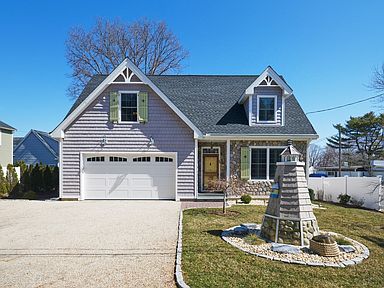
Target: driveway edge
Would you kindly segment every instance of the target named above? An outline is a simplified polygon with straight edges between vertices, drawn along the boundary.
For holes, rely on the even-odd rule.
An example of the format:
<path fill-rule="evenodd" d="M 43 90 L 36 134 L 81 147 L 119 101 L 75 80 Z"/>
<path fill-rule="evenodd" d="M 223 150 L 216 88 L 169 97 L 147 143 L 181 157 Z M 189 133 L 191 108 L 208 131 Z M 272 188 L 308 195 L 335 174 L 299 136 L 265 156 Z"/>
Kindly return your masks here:
<path fill-rule="evenodd" d="M 175 273 L 174 273 L 177 286 L 177 287 L 182 288 L 187 288 L 191 287 L 187 285 L 184 281 L 183 277 L 181 264 L 182 258 L 182 226 L 183 214 L 183 210 L 181 207 L 179 215 L 178 232 L 178 238 L 176 252 Z"/>

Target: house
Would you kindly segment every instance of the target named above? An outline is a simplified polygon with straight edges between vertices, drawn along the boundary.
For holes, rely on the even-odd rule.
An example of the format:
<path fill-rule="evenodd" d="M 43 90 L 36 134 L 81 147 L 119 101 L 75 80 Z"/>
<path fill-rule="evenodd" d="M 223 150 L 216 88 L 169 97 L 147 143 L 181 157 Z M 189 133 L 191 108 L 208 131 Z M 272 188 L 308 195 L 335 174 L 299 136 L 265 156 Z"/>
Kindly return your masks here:
<path fill-rule="evenodd" d="M 372 160 L 371 163 L 371 167 L 372 175 L 375 176 L 382 176 L 380 177 L 384 178 L 384 160 Z"/>
<path fill-rule="evenodd" d="M 317 174 L 321 174 L 326 175 L 329 177 L 342 177 L 346 176 L 353 177 L 362 177 L 367 176 L 369 175 L 368 170 L 362 165 L 350 165 L 352 166 L 346 165 L 342 165 L 341 168 L 341 176 L 339 176 L 339 167 L 337 166 L 330 166 L 318 167 L 315 169 Z"/>
<path fill-rule="evenodd" d="M 259 75 L 234 76 L 192 75 L 147 76 L 127 58 L 109 75 L 96 75 L 89 82 L 62 122 L 51 132 L 52 136 L 60 141 L 60 197 L 82 199 L 193 199 L 205 192 L 214 190 L 211 183 L 219 179 L 241 178 L 244 182 L 241 186 L 242 191 L 255 194 L 267 194 L 270 189 L 277 162 L 289 138 L 302 154 L 303 160 L 307 161 L 308 144 L 318 136 L 296 99 L 290 86 L 269 66 Z"/>
<path fill-rule="evenodd" d="M 25 137 L 13 137 L 13 151 L 17 146 L 24 138 Z"/>
<path fill-rule="evenodd" d="M 9 125 L 1 121 L 0 122 L 0 165 L 4 168 L 9 164 L 13 164 L 13 134 L 16 129 Z"/>
<path fill-rule="evenodd" d="M 21 161 L 28 165 L 43 164 L 51 166 L 57 166 L 59 158 L 59 141 L 51 137 L 48 133 L 31 129 L 25 137 L 21 139 L 14 149 L 14 163 Z"/>

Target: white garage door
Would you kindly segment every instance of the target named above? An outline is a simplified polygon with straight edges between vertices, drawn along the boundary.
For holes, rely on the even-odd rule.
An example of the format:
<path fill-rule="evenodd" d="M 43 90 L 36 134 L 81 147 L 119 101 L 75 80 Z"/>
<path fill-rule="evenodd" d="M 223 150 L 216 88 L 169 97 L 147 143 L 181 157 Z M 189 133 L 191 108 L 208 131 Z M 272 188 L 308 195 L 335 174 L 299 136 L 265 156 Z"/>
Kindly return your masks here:
<path fill-rule="evenodd" d="M 85 155 L 83 159 L 84 166 L 82 190 L 84 194 L 84 199 L 175 199 L 176 187 L 176 162 L 175 155 L 161 154 L 157 155 L 131 155 L 111 154 L 105 155 L 100 154 L 96 155 Z"/>

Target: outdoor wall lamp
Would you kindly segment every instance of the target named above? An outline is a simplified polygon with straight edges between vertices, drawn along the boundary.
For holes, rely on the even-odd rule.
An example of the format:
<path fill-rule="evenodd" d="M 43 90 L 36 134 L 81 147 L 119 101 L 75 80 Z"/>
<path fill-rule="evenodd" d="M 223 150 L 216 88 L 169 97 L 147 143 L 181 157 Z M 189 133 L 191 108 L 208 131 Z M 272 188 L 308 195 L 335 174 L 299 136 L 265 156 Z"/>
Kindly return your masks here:
<path fill-rule="evenodd" d="M 151 136 L 150 136 L 148 144 L 148 148 L 149 147 L 153 145 L 154 145 L 155 142 L 153 137 Z"/>
<path fill-rule="evenodd" d="M 108 145 L 108 141 L 105 135 L 104 135 L 103 139 L 101 141 L 101 146 L 104 147 L 107 143 Z"/>

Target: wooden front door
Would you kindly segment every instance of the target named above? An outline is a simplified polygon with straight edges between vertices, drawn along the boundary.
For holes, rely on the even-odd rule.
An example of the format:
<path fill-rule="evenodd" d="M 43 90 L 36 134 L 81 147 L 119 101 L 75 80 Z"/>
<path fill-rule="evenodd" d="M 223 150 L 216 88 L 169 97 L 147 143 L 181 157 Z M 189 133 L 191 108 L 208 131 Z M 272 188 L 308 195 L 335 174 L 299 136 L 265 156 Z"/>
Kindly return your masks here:
<path fill-rule="evenodd" d="M 216 185 L 215 186 L 215 182 L 218 180 L 219 166 L 218 155 L 204 155 L 203 158 L 203 186 L 204 190 L 214 190 Z"/>

